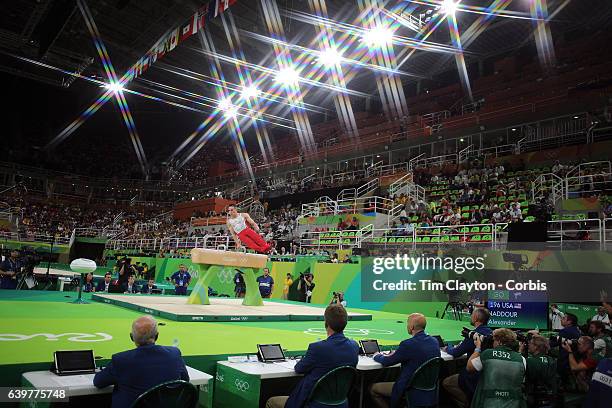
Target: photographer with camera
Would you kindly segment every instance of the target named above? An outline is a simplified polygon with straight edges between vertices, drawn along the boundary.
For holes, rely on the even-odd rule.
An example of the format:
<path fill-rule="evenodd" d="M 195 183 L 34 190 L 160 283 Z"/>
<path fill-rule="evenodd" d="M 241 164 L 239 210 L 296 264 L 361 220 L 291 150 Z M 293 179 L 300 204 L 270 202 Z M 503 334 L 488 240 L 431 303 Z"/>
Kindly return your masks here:
<path fill-rule="evenodd" d="M 598 362 L 593 358 L 594 346 L 593 339 L 587 336 L 582 336 L 576 340 L 566 340 L 562 342 L 561 347 L 568 355 L 569 368 L 571 375 L 565 377 L 569 380 L 565 385 L 566 391 L 587 392 L 589 388 L 589 383 Z"/>
<path fill-rule="evenodd" d="M 464 339 L 456 348 L 449 344 L 444 350 L 455 358 L 457 358 L 465 354 L 471 355 L 474 351 L 476 347 L 474 340 L 474 334 L 491 337 L 492 331 L 487 325 L 490 317 L 489 311 L 485 308 L 477 308 L 472 312 L 471 319 L 471 324 L 476 328 L 472 331 L 466 328 L 461 332 Z M 452 375 L 444 379 L 443 386 L 451 396 L 455 403 L 460 408 L 464 408 L 469 406 L 473 394 L 478 383 L 479 372 L 468 372 L 464 367 L 459 374 Z"/>
<path fill-rule="evenodd" d="M 526 390 L 529 407 L 554 406 L 558 389 L 558 385 L 559 381 L 556 369 L 556 360 L 552 357 L 548 355 L 550 348 L 549 340 L 541 335 L 528 333 L 527 336 L 518 336 L 519 344 L 519 352 L 526 357 L 527 370 L 526 377 Z"/>
<path fill-rule="evenodd" d="M 577 340 L 581 335 L 580 329 L 577 326 L 577 316 L 571 313 L 566 313 L 561 319 L 561 324 L 564 328 L 559 331 L 558 337 L 551 339 L 551 347 L 558 347 L 559 351 L 557 363 L 557 370 L 563 384 L 567 382 L 568 377 L 570 370 L 569 365 L 568 352 L 561 346 L 565 340 Z"/>
<path fill-rule="evenodd" d="M 344 298 L 344 293 L 342 292 L 333 292 L 333 296 L 331 301 L 330 304 L 339 304 L 343 306 L 344 307 L 346 307 L 347 303 Z"/>
<path fill-rule="evenodd" d="M 508 407 L 520 407 L 525 405 L 522 386 L 526 370 L 526 360 L 521 354 L 513 350 L 517 343 L 517 335 L 509 329 L 501 328 L 493 331 L 492 337 L 493 341 L 492 348 L 485 350 L 481 350 L 484 335 L 474 335 L 475 349 L 468 361 L 466 368 L 468 372 L 480 372 L 481 374 L 473 399 L 471 407 L 476 408 L 497 406 Z"/>
<path fill-rule="evenodd" d="M 312 295 L 312 291 L 313 291 L 315 287 L 315 283 L 313 281 L 314 277 L 312 273 L 308 272 L 306 273 L 300 273 L 299 281 L 298 284 L 297 289 L 300 295 L 299 301 L 307 303 L 311 302 Z"/>
<path fill-rule="evenodd" d="M 18 281 L 17 275 L 20 274 L 23 266 L 21 261 L 19 258 L 19 252 L 16 250 L 11 250 L 10 256 L 5 258 L 5 259 L 0 265 L 0 289 L 16 289 Z"/>

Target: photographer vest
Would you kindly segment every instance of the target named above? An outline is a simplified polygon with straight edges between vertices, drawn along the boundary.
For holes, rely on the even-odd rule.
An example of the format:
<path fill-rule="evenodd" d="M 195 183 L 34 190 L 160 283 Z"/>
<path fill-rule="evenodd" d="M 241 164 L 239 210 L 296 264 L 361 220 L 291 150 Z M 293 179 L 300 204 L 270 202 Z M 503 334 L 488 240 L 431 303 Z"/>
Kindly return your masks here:
<path fill-rule="evenodd" d="M 559 386 L 559 380 L 556 368 L 556 359 L 547 355 L 530 355 L 527 359 L 527 367 L 526 382 L 527 394 L 539 395 L 554 395 L 557 393 Z"/>
<path fill-rule="evenodd" d="M 481 371 L 480 379 L 473 398 L 471 408 L 482 408 L 486 407 L 507 408 L 526 408 L 526 401 L 522 388 L 526 370 L 525 365 L 525 361 L 522 355 L 505 347 L 499 347 L 483 351 L 480 357 L 483 367 Z"/>

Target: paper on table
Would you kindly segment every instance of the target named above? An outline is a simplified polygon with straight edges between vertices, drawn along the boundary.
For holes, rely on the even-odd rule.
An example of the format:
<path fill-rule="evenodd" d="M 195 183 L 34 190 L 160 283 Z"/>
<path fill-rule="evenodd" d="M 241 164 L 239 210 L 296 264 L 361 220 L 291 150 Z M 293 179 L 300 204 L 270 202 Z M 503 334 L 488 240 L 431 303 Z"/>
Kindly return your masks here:
<path fill-rule="evenodd" d="M 297 362 L 297 360 L 287 360 L 289 361 L 279 362 L 274 362 L 275 365 L 278 365 L 284 368 L 291 369 L 289 370 L 294 370 L 294 368 Z"/>

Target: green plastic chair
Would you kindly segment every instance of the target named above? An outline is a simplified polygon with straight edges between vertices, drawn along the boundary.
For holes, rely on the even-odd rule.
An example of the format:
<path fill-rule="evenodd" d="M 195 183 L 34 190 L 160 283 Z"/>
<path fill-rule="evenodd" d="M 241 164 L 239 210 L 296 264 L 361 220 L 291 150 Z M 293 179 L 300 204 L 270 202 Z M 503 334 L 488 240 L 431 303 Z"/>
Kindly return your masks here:
<path fill-rule="evenodd" d="M 198 392 L 196 387 L 192 384 L 188 382 L 180 380 L 176 380 L 160 384 L 146 391 L 137 398 L 131 406 L 131 408 L 159 408 L 163 407 L 186 408 L 195 408 L 198 401 Z"/>
<path fill-rule="evenodd" d="M 438 394 L 439 386 L 439 374 L 443 361 L 442 357 L 436 357 L 426 361 L 416 369 L 408 383 L 404 394 L 406 403 L 409 407 L 414 406 L 410 404 L 410 393 L 412 390 L 427 391 L 434 391 Z"/>
<path fill-rule="evenodd" d="M 356 368 L 349 366 L 342 366 L 332 370 L 319 379 L 315 384 L 310 394 L 305 402 L 304 407 L 308 407 L 310 403 L 314 403 L 332 406 L 338 406 L 347 403 L 348 399 L 348 395 L 355 381 L 356 375 Z"/>

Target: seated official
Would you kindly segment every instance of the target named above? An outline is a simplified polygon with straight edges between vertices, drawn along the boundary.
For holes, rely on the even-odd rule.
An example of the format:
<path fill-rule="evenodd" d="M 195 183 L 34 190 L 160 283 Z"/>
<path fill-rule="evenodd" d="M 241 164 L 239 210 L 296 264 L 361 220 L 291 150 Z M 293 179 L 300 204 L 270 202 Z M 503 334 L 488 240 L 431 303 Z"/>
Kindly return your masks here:
<path fill-rule="evenodd" d="M 563 342 L 561 346 L 568 354 L 569 368 L 571 371 L 571 376 L 564 376 L 569 379 L 564 383 L 566 391 L 575 392 L 587 392 L 592 375 L 598 363 L 593 355 L 594 351 L 594 340 L 587 336 L 583 336 L 576 340 L 572 340 L 577 342 L 576 353 L 572 352 L 571 344 L 567 341 Z"/>
<path fill-rule="evenodd" d="M 148 280 L 147 284 L 142 286 L 141 291 L 141 293 L 146 294 L 151 294 L 153 290 L 153 289 L 157 289 L 157 287 L 154 282 L 155 282 L 153 278 L 149 279 Z"/>
<path fill-rule="evenodd" d="M 107 366 L 95 375 L 93 383 L 97 388 L 103 388 L 111 385 L 115 385 L 112 397 L 112 408 L 130 407 L 141 394 L 155 386 L 169 381 L 180 380 L 190 381 L 187 370 L 179 349 L 175 347 L 159 346 L 155 344 L 158 337 L 157 322 L 150 316 L 143 316 L 133 322 L 130 337 L 137 347 L 134 349 L 114 354 Z"/>
<path fill-rule="evenodd" d="M 612 397 L 612 358 L 607 358 L 600 361 L 592 377 L 588 393 L 584 402 L 583 407 L 588 408 L 609 408 Z"/>
<path fill-rule="evenodd" d="M 479 372 L 468 372 L 464 367 L 459 373 L 450 376 L 444 379 L 443 385 L 446 390 L 451 396 L 458 408 L 465 408 L 469 406 L 479 378 Z M 475 308 L 471 315 L 471 323 L 475 328 L 473 332 L 479 335 L 492 335 L 492 330 L 487 326 L 490 316 L 489 311 L 485 308 Z M 456 359 L 464 354 L 471 355 L 476 347 L 472 335 L 462 341 L 458 346 L 454 347 L 450 345 L 446 347 L 445 351 Z"/>
<path fill-rule="evenodd" d="M 549 340 L 541 335 L 533 335 L 527 345 L 528 354 L 526 360 L 526 379 L 525 383 L 528 402 L 528 406 L 533 407 L 543 406 L 539 402 L 547 403 L 554 406 L 559 385 L 559 379 L 556 369 L 556 359 L 548 355 L 550 348 Z M 525 345 L 521 344 L 521 353 Z"/>
<path fill-rule="evenodd" d="M 471 408 L 498 407 L 525 407 L 526 403 L 522 388 L 526 370 L 526 359 L 519 353 L 513 350 L 517 343 L 517 335 L 509 329 L 501 328 L 493 331 L 493 348 L 481 351 L 482 336 L 475 336 L 474 342 L 476 347 L 469 359 L 466 368 L 468 372 L 477 372 L 481 373 L 471 404 Z"/>
<path fill-rule="evenodd" d="M 315 384 L 318 380 L 333 369 L 343 366 L 349 366 L 356 367 L 358 361 L 359 347 L 354 340 L 346 338 L 343 333 L 348 321 L 348 316 L 344 306 L 335 304 L 327 306 L 323 315 L 328 336 L 326 340 L 321 341 L 310 344 L 305 355 L 295 366 L 295 371 L 300 374 L 304 374 L 302 381 L 295 387 L 290 396 L 278 396 L 267 399 L 266 408 L 294 408 L 303 407 Z M 319 404 L 311 404 L 310 407 L 314 408 L 327 406 Z M 333 407 L 347 407 L 346 404 Z"/>
<path fill-rule="evenodd" d="M 23 265 L 19 259 L 19 252 L 16 250 L 12 250 L 9 257 L 6 257 L 5 260 L 0 263 L 0 289 L 16 289 L 17 285 L 17 274 L 20 272 Z"/>
<path fill-rule="evenodd" d="M 408 315 L 407 330 L 412 337 L 401 342 L 397 350 L 388 355 L 378 353 L 374 355 L 373 359 L 386 367 L 401 363 L 401 372 L 397 382 L 386 382 L 373 384 L 370 389 L 370 393 L 375 406 L 382 408 L 403 406 L 403 398 L 408 384 L 417 368 L 430 359 L 441 356 L 438 341 L 425 333 L 426 321 L 425 316 L 419 313 Z M 438 402 L 438 391 L 432 391 L 410 390 L 408 395 L 410 406 L 435 406 Z"/>
<path fill-rule="evenodd" d="M 124 293 L 139 293 L 138 287 L 135 283 L 135 279 L 134 275 L 130 275 L 127 281 L 123 286 L 122 289 Z"/>
<path fill-rule="evenodd" d="M 98 283 L 96 290 L 98 292 L 109 292 L 109 288 L 112 284 L 112 275 L 110 272 L 106 272 L 104 276 L 104 280 Z"/>
<path fill-rule="evenodd" d="M 85 282 L 83 285 L 83 292 L 95 292 L 96 289 L 94 280 L 93 279 L 93 274 L 91 273 L 86 274 Z"/>

